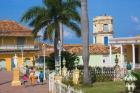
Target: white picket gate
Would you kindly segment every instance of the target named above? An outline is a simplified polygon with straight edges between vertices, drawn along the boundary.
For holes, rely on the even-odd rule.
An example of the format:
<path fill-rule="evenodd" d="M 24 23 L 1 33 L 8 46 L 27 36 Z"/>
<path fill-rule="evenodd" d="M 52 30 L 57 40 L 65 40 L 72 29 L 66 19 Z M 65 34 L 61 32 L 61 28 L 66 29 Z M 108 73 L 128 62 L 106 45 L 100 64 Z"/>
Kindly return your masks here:
<path fill-rule="evenodd" d="M 60 83 L 54 80 L 54 77 L 55 73 L 54 72 L 50 74 L 49 75 L 49 93 L 82 93 L 84 92 L 75 90 L 70 86 L 68 86 L 62 83 Z"/>

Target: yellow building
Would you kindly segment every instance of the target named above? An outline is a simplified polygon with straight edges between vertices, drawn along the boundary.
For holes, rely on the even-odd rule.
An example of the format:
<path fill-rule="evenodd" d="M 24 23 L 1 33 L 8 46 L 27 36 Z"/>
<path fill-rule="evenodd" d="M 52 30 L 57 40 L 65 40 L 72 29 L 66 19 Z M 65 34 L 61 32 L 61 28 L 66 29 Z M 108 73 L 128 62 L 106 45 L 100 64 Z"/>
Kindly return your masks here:
<path fill-rule="evenodd" d="M 18 59 L 18 66 L 20 67 L 21 64 L 28 65 L 28 66 L 32 66 L 33 64 L 33 59 L 37 51 L 39 50 L 38 46 L 35 45 L 35 42 L 32 35 L 32 30 L 29 29 L 15 22 L 16 21 L 2 20 L 4 21 L 0 21 L 0 68 L 6 68 L 7 71 L 11 71 L 14 67 L 14 65 L 13 58 L 15 54 L 17 55 Z"/>

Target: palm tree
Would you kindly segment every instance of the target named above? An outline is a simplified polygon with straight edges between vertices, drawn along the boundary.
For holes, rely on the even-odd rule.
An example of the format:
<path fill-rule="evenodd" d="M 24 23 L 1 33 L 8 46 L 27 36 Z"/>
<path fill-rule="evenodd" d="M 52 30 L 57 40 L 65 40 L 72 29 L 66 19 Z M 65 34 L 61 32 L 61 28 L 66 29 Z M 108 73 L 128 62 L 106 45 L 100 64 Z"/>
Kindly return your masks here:
<path fill-rule="evenodd" d="M 55 57 L 55 61 L 56 61 L 58 57 L 58 53 L 57 46 L 58 42 L 60 39 L 60 23 L 64 24 L 65 26 L 73 30 L 79 38 L 81 36 L 81 32 L 79 24 L 80 22 L 80 16 L 78 11 L 77 8 L 80 8 L 81 4 L 79 0 L 43 0 L 43 4 L 45 4 L 41 7 L 42 6 L 37 6 L 33 7 L 26 12 L 25 13 L 22 17 L 21 20 L 23 22 L 28 22 L 30 26 L 32 26 L 34 28 L 33 31 L 34 37 L 36 37 L 38 32 L 42 29 L 44 31 L 43 36 L 44 34 L 44 39 L 54 40 L 54 45 Z"/>
<path fill-rule="evenodd" d="M 87 6 L 87 0 L 81 0 L 81 7 L 82 11 L 81 22 L 82 36 L 83 41 L 82 39 L 83 52 L 82 55 L 84 67 L 84 79 L 83 80 L 84 84 L 90 84 L 90 80 L 88 68 L 89 62 L 89 46 L 88 48 L 89 42 L 89 25 L 88 21 Z"/>

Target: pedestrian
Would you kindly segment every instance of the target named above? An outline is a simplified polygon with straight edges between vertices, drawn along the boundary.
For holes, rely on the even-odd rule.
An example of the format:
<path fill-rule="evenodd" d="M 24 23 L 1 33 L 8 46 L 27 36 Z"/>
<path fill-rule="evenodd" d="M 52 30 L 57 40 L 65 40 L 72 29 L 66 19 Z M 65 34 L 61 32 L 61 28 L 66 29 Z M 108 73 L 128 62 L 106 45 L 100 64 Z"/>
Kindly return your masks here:
<path fill-rule="evenodd" d="M 23 84 L 26 88 L 27 77 L 26 73 L 25 75 L 24 73 L 23 80 Z"/>
<path fill-rule="evenodd" d="M 30 80 L 32 86 L 34 86 L 35 79 L 34 74 L 32 71 L 29 76 Z"/>
<path fill-rule="evenodd" d="M 37 84 L 41 83 L 40 82 L 39 75 L 37 75 Z"/>
<path fill-rule="evenodd" d="M 40 81 L 42 84 L 43 86 L 43 78 L 44 76 L 43 71 L 40 71 L 39 77 Z"/>
<path fill-rule="evenodd" d="M 30 76 L 29 74 L 30 81 L 32 86 L 34 86 L 35 82 L 34 84 L 35 81 L 35 78 L 34 73 L 35 73 L 33 69 L 33 67 L 31 67 Z"/>

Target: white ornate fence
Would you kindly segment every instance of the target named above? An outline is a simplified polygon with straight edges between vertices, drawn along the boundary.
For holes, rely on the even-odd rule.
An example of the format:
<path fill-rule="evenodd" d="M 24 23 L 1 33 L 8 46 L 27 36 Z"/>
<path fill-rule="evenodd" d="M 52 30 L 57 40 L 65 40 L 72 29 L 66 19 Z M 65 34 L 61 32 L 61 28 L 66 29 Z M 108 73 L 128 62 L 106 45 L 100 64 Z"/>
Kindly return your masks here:
<path fill-rule="evenodd" d="M 55 73 L 54 72 L 50 74 L 49 75 L 49 93 L 84 93 L 81 91 L 77 91 L 73 89 L 73 88 L 62 83 L 60 83 L 54 80 L 54 77 Z"/>
<path fill-rule="evenodd" d="M 114 68 L 112 67 L 94 67 L 94 69 L 93 69 L 97 79 L 97 81 L 106 81 L 106 80 L 110 81 L 114 81 L 116 79 L 117 75 L 117 73 L 116 73 Z M 125 77 L 126 71 L 124 68 L 120 68 L 119 73 L 118 71 L 119 75 L 119 78 L 122 79 L 123 79 L 124 75 Z"/>
<path fill-rule="evenodd" d="M 94 70 L 96 76 L 96 80 L 99 81 L 111 81 L 115 80 L 116 74 L 114 69 L 112 68 L 107 68 L 99 67 L 95 67 Z"/>

